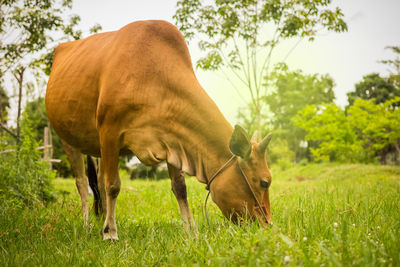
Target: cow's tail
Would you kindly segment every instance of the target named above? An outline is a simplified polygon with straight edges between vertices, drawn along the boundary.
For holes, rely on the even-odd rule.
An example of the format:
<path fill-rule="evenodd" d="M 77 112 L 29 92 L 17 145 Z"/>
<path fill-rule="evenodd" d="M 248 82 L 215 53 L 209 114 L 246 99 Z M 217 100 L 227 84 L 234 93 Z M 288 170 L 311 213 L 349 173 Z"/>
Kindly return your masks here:
<path fill-rule="evenodd" d="M 91 156 L 87 155 L 87 163 L 88 167 L 87 171 L 88 173 L 88 179 L 89 185 L 92 190 L 94 197 L 94 201 L 93 205 L 95 214 L 98 216 L 101 208 L 101 203 L 100 192 L 98 186 L 97 173 L 95 165 Z"/>

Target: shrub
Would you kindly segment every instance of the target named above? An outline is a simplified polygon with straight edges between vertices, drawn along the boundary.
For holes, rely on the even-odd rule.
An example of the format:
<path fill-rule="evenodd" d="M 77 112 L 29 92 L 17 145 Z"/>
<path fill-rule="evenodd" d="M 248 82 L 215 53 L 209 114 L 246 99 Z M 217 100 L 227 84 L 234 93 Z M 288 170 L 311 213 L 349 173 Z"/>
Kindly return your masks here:
<path fill-rule="evenodd" d="M 294 164 L 295 154 L 294 152 L 290 150 L 289 146 L 286 140 L 280 138 L 276 138 L 271 144 L 269 148 L 269 150 L 267 154 L 268 159 L 268 163 L 274 168 L 275 166 L 279 167 L 280 170 L 285 170 L 293 166 Z"/>
<path fill-rule="evenodd" d="M 43 162 L 41 158 L 41 152 L 37 150 L 38 144 L 35 140 L 30 125 L 29 120 L 25 120 L 28 122 L 23 125 L 19 144 L 16 146 L 10 146 L 4 139 L 0 139 L 0 151 L 8 150 L 12 152 L 0 153 L 0 202 L 7 203 L 19 206 L 26 205 L 31 205 L 40 202 L 46 202 L 55 198 L 54 192 L 51 182 L 55 175 L 51 170 L 46 162 Z"/>
<path fill-rule="evenodd" d="M 131 180 L 138 179 L 154 179 L 156 180 L 168 178 L 169 176 L 166 164 L 159 164 L 151 166 L 147 166 L 141 163 L 136 163 L 131 173 L 130 178 Z"/>

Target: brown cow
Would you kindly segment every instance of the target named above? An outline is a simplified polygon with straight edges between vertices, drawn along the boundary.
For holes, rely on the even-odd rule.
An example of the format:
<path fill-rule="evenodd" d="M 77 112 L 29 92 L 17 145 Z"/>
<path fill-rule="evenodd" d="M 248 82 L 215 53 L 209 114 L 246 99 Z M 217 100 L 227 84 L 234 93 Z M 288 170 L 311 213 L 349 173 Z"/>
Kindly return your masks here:
<path fill-rule="evenodd" d="M 129 24 L 117 31 L 97 34 L 81 40 L 60 44 L 56 49 L 46 95 L 46 107 L 50 122 L 65 144 L 77 177 L 77 186 L 81 197 L 85 223 L 87 220 L 87 184 L 83 169 L 83 159 L 81 153 L 101 157 L 99 182 L 102 195 L 106 200 L 106 215 L 104 225 L 104 239 L 118 239 L 115 217 L 115 203 L 120 190 L 120 179 L 118 173 L 118 156 L 133 152 L 145 165 L 154 165 L 166 159 L 172 183 L 172 189 L 178 201 L 185 229 L 196 227 L 188 206 L 183 171 L 196 177 L 200 182 L 207 183 L 225 163 L 232 159 L 229 165 L 221 171 L 210 186 L 211 197 L 226 217 L 238 220 L 242 217 L 259 218 L 264 226 L 271 221 L 268 191 L 271 177 L 265 158 L 265 150 L 270 138 L 266 137 L 261 143 L 250 142 L 244 130 L 238 126 L 233 129 L 198 82 L 193 70 L 189 53 L 184 38 L 175 26 L 163 21 L 140 21 Z M 255 196 L 259 200 L 261 207 L 257 206 Z M 239 158 L 232 158 L 232 153 Z M 248 185 L 243 174 L 248 178 Z"/>

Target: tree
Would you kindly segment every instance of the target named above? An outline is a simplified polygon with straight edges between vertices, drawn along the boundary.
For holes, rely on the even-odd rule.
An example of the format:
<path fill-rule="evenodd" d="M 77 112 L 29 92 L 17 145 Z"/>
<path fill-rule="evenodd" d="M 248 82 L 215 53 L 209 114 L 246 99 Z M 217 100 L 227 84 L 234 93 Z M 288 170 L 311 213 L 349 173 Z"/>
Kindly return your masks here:
<path fill-rule="evenodd" d="M 352 106 L 349 107 L 347 114 L 340 108 L 333 103 L 322 105 L 310 105 L 298 112 L 293 121 L 296 125 L 304 129 L 307 133 L 306 140 L 316 142 L 317 146 L 311 149 L 315 161 L 364 162 L 362 163 L 375 162 L 378 158 L 382 165 L 387 163 L 387 155 L 394 150 L 394 161 L 399 163 L 400 153 L 400 110 L 397 106 L 400 101 L 400 97 L 396 97 L 378 105 L 374 99 L 370 100 L 357 99 Z"/>
<path fill-rule="evenodd" d="M 379 157 L 381 164 L 387 164 L 387 155 L 393 151 L 395 155 L 395 161 L 399 159 L 400 155 L 400 110 L 398 107 L 400 104 L 400 97 L 396 97 L 378 105 L 374 99 L 370 100 L 357 99 L 352 106 L 349 107 L 348 112 L 348 118 L 350 123 L 357 133 L 362 144 L 365 150 L 368 150 L 371 155 Z"/>
<path fill-rule="evenodd" d="M 363 80 L 355 85 L 355 91 L 347 93 L 349 103 L 348 108 L 354 103 L 356 99 L 360 99 L 369 100 L 374 99 L 377 104 L 385 102 L 397 96 L 400 96 L 400 88 L 395 86 L 395 80 L 389 77 L 382 77 L 377 73 L 373 73 L 367 75 L 363 77 Z M 398 105 L 395 102 L 394 105 Z"/>
<path fill-rule="evenodd" d="M 199 40 L 198 45 L 201 50 L 206 52 L 205 56 L 197 61 L 196 66 L 206 70 L 229 69 L 241 84 L 247 88 L 251 97 L 251 104 L 255 112 L 255 120 L 258 130 L 261 130 L 261 114 L 264 103 L 261 99 L 269 89 L 263 85 L 263 78 L 268 74 L 271 63 L 271 56 L 282 40 L 298 37 L 313 40 L 321 30 L 340 32 L 347 30 L 347 26 L 343 19 L 343 15 L 339 7 L 329 9 L 330 0 L 284 1 L 248 0 L 217 0 L 211 4 L 206 4 L 202 1 L 194 0 L 179 0 L 177 4 L 177 8 L 174 18 L 178 27 L 189 41 L 195 37 Z M 227 79 L 236 87 L 227 74 Z"/>
<path fill-rule="evenodd" d="M 319 105 L 311 105 L 307 106 L 296 114 L 292 119 L 295 125 L 299 126 L 307 132 L 305 138 L 306 140 L 315 142 L 316 146 L 315 148 L 310 148 L 314 161 L 319 161 L 358 162 L 367 162 L 368 156 L 363 149 L 362 144 L 352 126 L 349 122 L 344 111 L 335 104 L 330 102 L 329 104 Z"/>
<path fill-rule="evenodd" d="M 308 151 L 301 151 L 300 146 L 300 142 L 304 140 L 305 135 L 305 131 L 294 124 L 291 119 L 302 109 L 308 105 L 330 103 L 336 98 L 333 91 L 334 83 L 333 79 L 328 75 L 321 75 L 317 74 L 309 75 L 303 74 L 301 70 L 294 71 L 290 71 L 285 67 L 275 71 L 267 78 L 273 87 L 273 92 L 263 98 L 273 115 L 272 121 L 273 129 L 277 136 L 284 139 L 288 142 L 289 148 L 294 152 L 297 159 L 304 155 Z"/>

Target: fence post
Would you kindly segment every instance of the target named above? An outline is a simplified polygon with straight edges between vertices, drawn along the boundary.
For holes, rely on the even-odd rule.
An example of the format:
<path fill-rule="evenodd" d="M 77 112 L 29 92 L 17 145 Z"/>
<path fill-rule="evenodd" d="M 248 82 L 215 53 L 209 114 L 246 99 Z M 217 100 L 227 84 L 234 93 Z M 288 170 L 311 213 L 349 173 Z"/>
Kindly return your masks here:
<path fill-rule="evenodd" d="M 43 159 L 48 161 L 48 163 L 51 170 L 52 164 L 50 160 L 52 158 L 51 147 L 51 138 L 49 132 L 49 127 L 45 127 L 44 130 L 44 148 Z"/>

